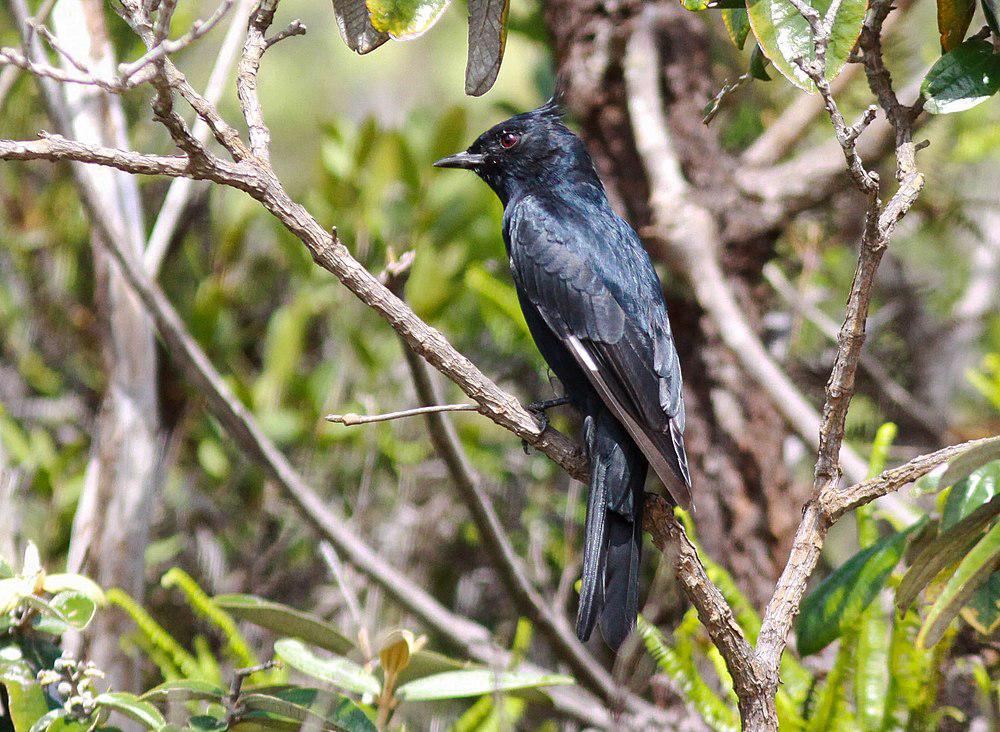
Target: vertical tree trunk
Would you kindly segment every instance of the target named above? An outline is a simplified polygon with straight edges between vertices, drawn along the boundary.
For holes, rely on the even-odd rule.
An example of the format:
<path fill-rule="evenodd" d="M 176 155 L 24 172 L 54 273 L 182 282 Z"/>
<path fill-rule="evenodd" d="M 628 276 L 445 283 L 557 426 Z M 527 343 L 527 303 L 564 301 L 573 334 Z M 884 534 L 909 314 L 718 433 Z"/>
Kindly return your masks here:
<path fill-rule="evenodd" d="M 742 586 L 758 604 L 764 604 L 788 552 L 805 495 L 789 495 L 791 485 L 783 454 L 788 431 L 780 414 L 743 371 L 721 341 L 713 325 L 693 300 L 674 296 L 668 305 L 685 376 L 685 398 L 688 408 L 686 442 L 691 458 L 697 510 L 695 518 L 699 536 L 710 555 L 732 569 Z M 634 144 L 627 107 L 622 63 L 627 39 L 644 4 L 639 0 L 548 0 L 544 13 L 555 44 L 557 66 L 567 104 L 591 150 L 613 203 L 641 234 L 650 223 L 649 188 Z M 702 203 L 715 214 L 723 231 L 727 217 L 746 209 L 729 183 L 734 164 L 719 143 L 714 130 L 701 122 L 701 109 L 715 92 L 704 24 L 672 2 L 662 9 L 668 18 L 658 33 L 671 133 L 686 176 Z M 760 322 L 753 290 L 759 286 L 761 268 L 772 250 L 773 239 L 727 243 L 722 257 L 734 294 L 752 322 Z M 654 240 L 644 239 L 653 257 L 666 267 L 667 291 L 677 291 L 669 260 L 665 262 Z"/>
<path fill-rule="evenodd" d="M 119 587 L 138 598 L 144 591 L 144 553 L 147 546 L 151 514 L 158 488 L 158 421 L 155 341 L 152 323 L 120 275 L 95 233 L 92 242 L 95 276 L 95 304 L 100 320 L 101 346 L 106 372 L 106 393 L 98 416 L 84 492 L 75 518 L 68 562 L 71 570 L 86 569 L 104 587 Z M 114 70 L 115 64 L 100 0 L 59 0 L 53 11 L 53 26 L 61 44 L 76 58 L 83 59 L 92 69 Z M 72 137 L 81 140 L 129 149 L 124 115 L 118 98 L 90 86 L 64 86 Z M 127 232 L 126 245 L 141 262 L 144 243 L 144 224 L 136 177 L 118 171 L 89 165 L 84 174 L 95 177 L 104 196 L 101 214 L 116 222 L 115 230 Z M 108 673 L 112 687 L 121 690 L 139 689 L 138 664 L 128 662 L 121 654 L 118 637 L 130 628 L 121 613 L 101 613 L 87 636 L 91 639 L 86 655 Z"/>

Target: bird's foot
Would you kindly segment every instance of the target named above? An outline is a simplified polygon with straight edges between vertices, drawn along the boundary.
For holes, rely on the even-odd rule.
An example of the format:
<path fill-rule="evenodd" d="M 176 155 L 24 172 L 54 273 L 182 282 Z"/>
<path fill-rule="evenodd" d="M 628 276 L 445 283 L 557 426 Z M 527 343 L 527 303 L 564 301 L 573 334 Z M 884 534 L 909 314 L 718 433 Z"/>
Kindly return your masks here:
<path fill-rule="evenodd" d="M 550 421 L 546 410 L 571 403 L 569 397 L 564 396 L 558 398 L 536 401 L 531 403 L 526 406 L 526 410 L 534 416 L 538 423 L 540 431 L 543 431 L 549 427 Z M 522 444 L 525 454 L 529 454 L 529 446 L 526 440 L 522 440 Z"/>

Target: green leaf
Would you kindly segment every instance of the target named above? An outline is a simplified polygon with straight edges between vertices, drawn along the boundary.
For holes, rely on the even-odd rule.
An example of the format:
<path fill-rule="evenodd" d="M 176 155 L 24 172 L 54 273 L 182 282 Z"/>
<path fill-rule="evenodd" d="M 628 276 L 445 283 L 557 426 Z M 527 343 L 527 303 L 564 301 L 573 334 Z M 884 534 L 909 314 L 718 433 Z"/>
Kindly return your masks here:
<path fill-rule="evenodd" d="M 770 62 L 763 52 L 759 44 L 756 44 L 751 54 L 749 68 L 749 72 L 753 78 L 762 81 L 770 81 L 771 77 L 767 73 L 766 69 Z"/>
<path fill-rule="evenodd" d="M 941 45 L 943 52 L 951 51 L 963 41 L 975 10 L 975 0 L 937 0 L 937 20 Z"/>
<path fill-rule="evenodd" d="M 10 564 L 4 559 L 0 557 L 0 580 L 8 579 L 14 576 L 14 571 Z"/>
<path fill-rule="evenodd" d="M 192 715 L 188 720 L 189 726 L 197 730 L 205 730 L 209 732 L 213 732 L 217 730 L 224 730 L 228 728 L 225 720 L 206 714 Z"/>
<path fill-rule="evenodd" d="M 493 86 L 499 72 L 505 48 L 509 0 L 469 0 L 468 5 L 469 14 L 468 33 L 468 57 L 466 70 L 465 93 L 472 96 L 481 96 Z"/>
<path fill-rule="evenodd" d="M 992 461 L 1000 459 L 1000 436 L 989 439 L 985 442 L 969 449 L 954 458 L 949 464 L 947 469 L 941 476 L 936 486 L 936 490 L 942 490 L 951 486 L 969 475 L 974 471 Z"/>
<path fill-rule="evenodd" d="M 796 624 L 796 633 L 799 653 L 803 656 L 818 652 L 856 623 L 864 610 L 876 596 L 902 555 L 909 533 L 924 522 L 920 521 L 905 531 L 893 533 L 870 547 L 858 553 L 821 582 L 803 601 Z"/>
<path fill-rule="evenodd" d="M 926 648 L 938 642 L 944 634 L 952 620 L 977 588 L 984 584 L 1000 565 L 1000 521 L 992 528 L 972 549 L 965 557 L 947 583 L 928 613 L 917 639 L 917 644 Z"/>
<path fill-rule="evenodd" d="M 930 69 L 921 86 L 921 90 L 926 100 L 924 109 L 934 115 L 964 111 L 981 103 L 1000 90 L 1000 55 L 994 54 L 992 44 L 977 39 L 964 42 L 940 58 Z"/>
<path fill-rule="evenodd" d="M 240 697 L 240 701 L 246 710 L 280 716 L 302 723 L 304 727 L 315 728 L 318 723 L 327 729 L 346 730 L 350 732 L 373 732 L 375 728 L 374 724 L 354 702 L 344 696 L 328 694 L 323 695 L 317 694 L 312 695 L 312 703 L 308 706 L 296 703 L 288 699 L 273 695 L 250 692 Z"/>
<path fill-rule="evenodd" d="M 982 7 L 987 23 L 995 37 L 1000 37 L 1000 21 L 997 20 L 1000 15 L 1000 3 L 996 0 L 981 0 Z"/>
<path fill-rule="evenodd" d="M 365 0 L 373 27 L 378 31 L 387 33 L 393 38 L 399 40 L 416 38 L 433 26 L 448 4 L 448 0 Z"/>
<path fill-rule="evenodd" d="M 151 704 L 132 694 L 121 692 L 110 692 L 98 695 L 95 700 L 98 707 L 119 712 L 144 725 L 149 729 L 158 730 L 167 723 L 160 712 Z"/>
<path fill-rule="evenodd" d="M 1000 628 L 1000 572 L 994 572 L 986 582 L 977 588 L 961 611 L 962 618 L 978 632 L 985 636 L 990 636 Z"/>
<path fill-rule="evenodd" d="M 90 623 L 96 613 L 97 607 L 93 599 L 77 592 L 67 591 L 58 594 L 48 602 L 54 609 L 58 611 L 69 625 L 79 630 L 86 628 Z"/>
<path fill-rule="evenodd" d="M 213 597 L 214 603 L 237 619 L 245 620 L 283 635 L 298 637 L 311 644 L 338 654 L 346 653 L 354 648 L 354 643 L 341 635 L 333 625 L 317 616 L 297 610 L 288 606 L 251 595 L 232 594 Z"/>
<path fill-rule="evenodd" d="M 421 649 L 411 656 L 409 665 L 399 673 L 396 684 L 403 684 L 414 679 L 444 672 L 478 667 L 470 662 L 458 660 L 433 651 Z"/>
<path fill-rule="evenodd" d="M 54 595 L 63 592 L 73 592 L 84 596 L 90 599 L 99 606 L 103 606 L 106 602 L 105 594 L 97 584 L 83 575 L 67 573 L 46 574 L 43 583 L 43 589 L 47 592 Z"/>
<path fill-rule="evenodd" d="M 380 32 L 372 26 L 370 16 L 364 0 L 333 0 L 334 10 L 338 27 L 342 38 L 350 49 L 361 55 L 371 52 L 390 39 L 388 34 Z"/>
<path fill-rule="evenodd" d="M 946 532 L 942 533 L 921 550 L 902 579 L 896 591 L 896 606 L 901 609 L 907 608 L 928 583 L 947 567 L 957 562 L 964 557 L 973 544 L 977 541 L 986 525 L 1000 512 L 1000 497 L 995 497 L 988 503 L 978 508 Z"/>
<path fill-rule="evenodd" d="M 779 71 L 795 85 L 809 92 L 815 91 L 815 85 L 796 63 L 796 59 L 803 59 L 806 63 L 814 59 L 815 53 L 811 30 L 807 22 L 789 0 L 746 0 L 751 27 L 763 52 Z M 838 75 L 846 63 L 860 33 L 867 4 L 866 0 L 842 0 L 834 22 L 832 38 L 827 51 L 827 65 L 825 77 L 831 80 Z M 823 17 L 831 4 L 830 0 L 812 0 L 811 4 Z"/>
<path fill-rule="evenodd" d="M 6 688 L 8 696 L 8 711 L 15 730 L 28 730 L 47 714 L 49 710 L 44 691 L 38 683 L 20 683 L 14 680 L 8 675 L 3 678 L 3 683 Z"/>
<path fill-rule="evenodd" d="M 293 638 L 282 638 L 274 643 L 275 654 L 292 667 L 310 676 L 327 682 L 341 689 L 355 693 L 376 695 L 382 690 L 378 679 L 354 662 L 342 657 L 320 658 L 300 640 Z"/>
<path fill-rule="evenodd" d="M 368 715 L 357 703 L 345 696 L 322 689 L 286 685 L 251 689 L 251 693 L 280 699 L 319 715 L 338 729 L 348 730 L 352 732 L 374 732 L 375 727 Z"/>
<path fill-rule="evenodd" d="M 721 13 L 723 22 L 730 37 L 734 44 L 741 50 L 743 49 L 750 29 L 749 17 L 745 7 L 739 7 L 741 8 L 723 9 Z"/>
<path fill-rule="evenodd" d="M 409 701 L 423 701 L 471 697 L 503 691 L 509 691 L 575 683 L 573 677 L 556 674 L 544 674 L 532 672 L 497 672 L 487 669 L 466 670 L 447 672 L 426 677 L 410 682 L 398 688 L 396 693 L 399 698 Z"/>
<path fill-rule="evenodd" d="M 991 500 L 1000 492 L 1000 460 L 996 460 L 974 471 L 968 476 L 957 483 L 952 487 L 945 502 L 941 520 L 941 530 L 946 531 L 977 509 Z"/>
<path fill-rule="evenodd" d="M 59 708 L 49 711 L 35 721 L 30 727 L 29 732 L 45 732 L 58 720 L 65 717 L 68 713 L 65 709 Z"/>
<path fill-rule="evenodd" d="M 226 693 L 222 688 L 208 682 L 191 679 L 179 679 L 166 682 L 155 687 L 144 693 L 140 698 L 146 701 L 165 703 L 181 703 L 189 701 L 203 701 L 220 702 Z"/>

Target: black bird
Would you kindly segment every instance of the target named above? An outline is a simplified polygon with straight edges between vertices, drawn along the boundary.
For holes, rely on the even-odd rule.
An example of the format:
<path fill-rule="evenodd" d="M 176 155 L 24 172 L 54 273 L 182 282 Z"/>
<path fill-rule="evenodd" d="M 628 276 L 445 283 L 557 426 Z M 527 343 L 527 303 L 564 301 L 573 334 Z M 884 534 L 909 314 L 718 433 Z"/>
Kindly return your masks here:
<path fill-rule="evenodd" d="M 659 280 L 636 232 L 612 210 L 601 181 L 582 140 L 563 124 L 558 103 L 552 101 L 535 110 L 512 117 L 485 132 L 465 151 L 435 162 L 435 166 L 473 170 L 495 191 L 504 205 L 502 231 L 521 308 L 540 352 L 562 384 L 570 403 L 583 415 L 585 444 L 591 465 L 582 583 L 576 630 L 581 640 L 587 641 L 599 616 L 604 641 L 616 650 L 635 626 L 638 608 L 638 590 L 645 481 L 650 464 L 677 505 L 691 507 L 690 480 L 682 437 L 685 421 L 680 368 Z"/>

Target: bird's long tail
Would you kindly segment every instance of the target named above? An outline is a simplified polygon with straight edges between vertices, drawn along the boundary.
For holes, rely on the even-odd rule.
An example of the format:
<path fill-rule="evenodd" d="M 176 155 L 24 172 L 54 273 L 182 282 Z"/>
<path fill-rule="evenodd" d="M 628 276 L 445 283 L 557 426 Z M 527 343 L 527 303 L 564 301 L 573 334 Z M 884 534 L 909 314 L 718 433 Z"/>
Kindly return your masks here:
<path fill-rule="evenodd" d="M 582 583 L 576 630 L 580 640 L 588 640 L 598 619 L 604 639 L 612 649 L 617 649 L 635 626 L 638 609 L 638 585 L 642 537 L 643 489 L 649 465 L 640 450 L 614 417 L 603 408 L 585 418 L 584 430 L 591 467 L 590 490 L 586 521 Z"/>

